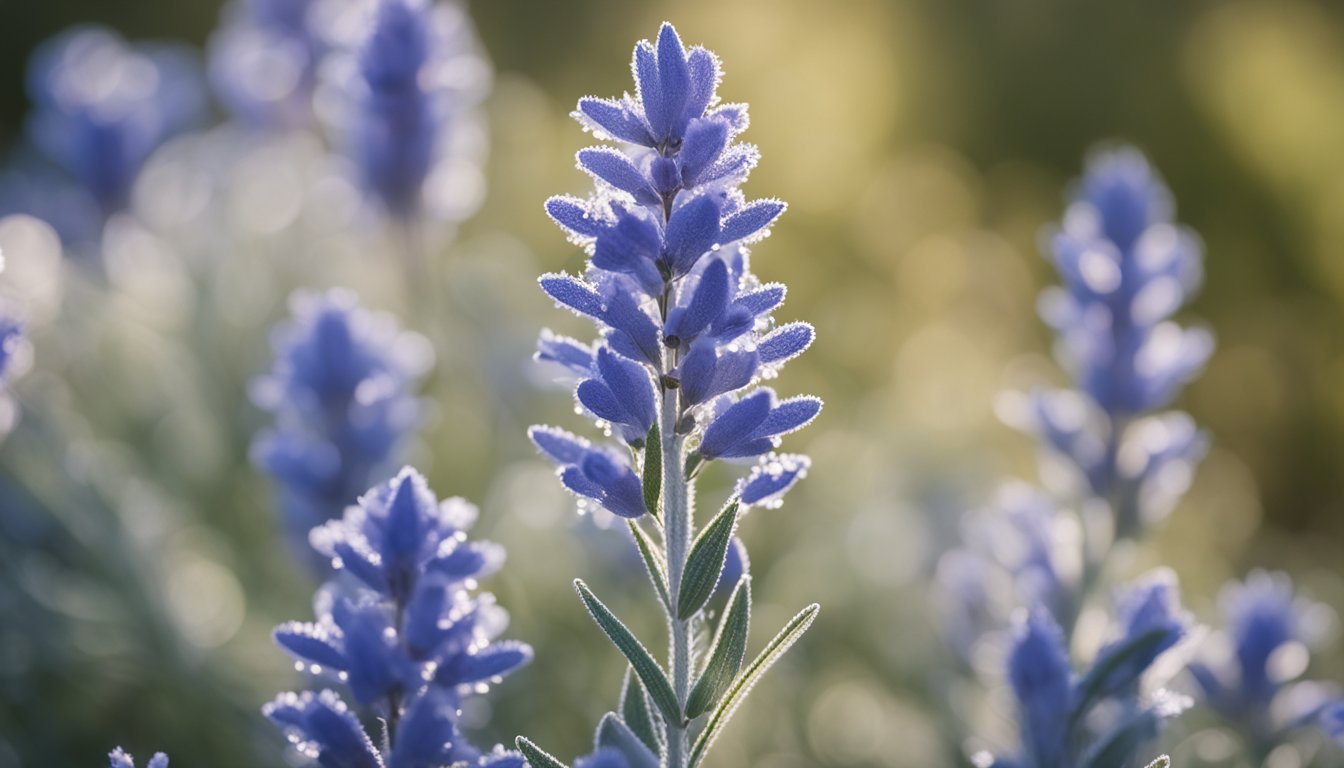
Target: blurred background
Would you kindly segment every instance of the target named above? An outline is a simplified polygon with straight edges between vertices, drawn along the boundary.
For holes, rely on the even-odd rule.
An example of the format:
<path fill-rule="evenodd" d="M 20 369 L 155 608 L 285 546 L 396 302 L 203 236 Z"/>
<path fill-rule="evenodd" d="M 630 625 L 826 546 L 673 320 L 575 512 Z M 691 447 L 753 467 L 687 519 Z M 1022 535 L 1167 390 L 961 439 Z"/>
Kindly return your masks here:
<path fill-rule="evenodd" d="M 567 3 L 485 0 L 468 4 L 495 78 L 483 108 L 487 143 L 478 211 L 434 246 L 440 277 L 430 298 L 408 299 L 391 239 L 371 228 L 350 232 L 324 195 L 321 141 L 303 136 L 247 149 L 217 131 L 174 138 L 151 158 L 136 193 L 137 218 L 104 241 L 105 279 L 68 264 L 54 231 L 32 218 L 0 219 L 4 290 L 24 293 L 32 341 L 12 389 L 18 424 L 0 447 L 0 766 L 95 766 L 110 746 L 167 750 L 179 766 L 282 766 L 281 740 L 257 713 L 276 690 L 299 684 L 268 633 L 279 621 L 309 617 L 313 582 L 279 539 L 271 484 L 247 462 L 248 441 L 268 420 L 247 398 L 247 382 L 270 367 L 267 327 L 285 316 L 289 290 L 346 285 L 432 342 L 437 364 L 421 392 L 433 406 L 409 456 L 441 495 L 463 495 L 483 507 L 476 534 L 505 544 L 512 563 L 487 585 L 513 616 L 509 634 L 538 648 L 537 660 L 466 712 L 490 744 L 525 731 L 560 754 L 580 754 L 619 690 L 621 667 L 578 606 L 569 581 L 580 574 L 646 634 L 660 632 L 643 581 L 616 537 L 580 515 L 524 436 L 534 421 L 583 428 L 567 392 L 549 385 L 529 358 L 541 326 L 586 337 L 589 329 L 547 301 L 534 283 L 541 271 L 579 270 L 584 258 L 543 215 L 544 198 L 589 187 L 572 156 L 591 141 L 567 116 L 579 96 L 629 90 L 629 49 L 670 13 L 684 40 L 713 49 L 725 62 L 724 99 L 752 104 L 751 140 L 764 154 L 745 191 L 788 200 L 791 209 L 755 252 L 754 271 L 791 287 L 781 319 L 813 322 L 819 341 L 775 383 L 781 394 L 816 393 L 828 404 L 819 422 L 786 444 L 813 457 L 813 470 L 784 507 L 747 518 L 760 629 L 779 624 L 808 601 L 825 606 L 816 627 L 731 725 L 713 763 L 773 767 L 962 765 L 966 720 L 1006 718 L 965 703 L 930 605 L 930 574 L 966 512 L 985 505 L 1003 478 L 1036 478 L 1033 443 L 996 420 L 992 407 L 1000 390 L 1062 380 L 1034 306 L 1038 290 L 1056 280 L 1038 248 L 1089 148 L 1111 140 L 1131 141 L 1147 153 L 1175 193 L 1179 218 L 1206 242 L 1206 286 L 1182 318 L 1214 330 L 1219 349 L 1180 403 L 1214 438 L 1191 491 L 1134 567 L 1166 563 L 1180 575 L 1187 607 L 1211 622 L 1219 584 L 1256 566 L 1287 570 L 1316 601 L 1344 608 L 1344 5 L 1322 2 L 825 2 L 821 0 L 687 0 L 669 9 L 614 0 Z M 221 14 L 214 0 L 50 0 L 0 4 L 0 146 L 19 146 L 26 113 L 25 60 L 39 43 L 74 23 L 101 22 L 133 40 L 173 38 L 202 47 Z M 1237 765 L 1179 721 L 1164 744 L 1191 765 Z M 1344 680 L 1342 644 L 1332 637 L 1314 661 L 1317 678 Z M 729 475 L 708 475 L 701 505 L 717 505 L 732 487 Z"/>

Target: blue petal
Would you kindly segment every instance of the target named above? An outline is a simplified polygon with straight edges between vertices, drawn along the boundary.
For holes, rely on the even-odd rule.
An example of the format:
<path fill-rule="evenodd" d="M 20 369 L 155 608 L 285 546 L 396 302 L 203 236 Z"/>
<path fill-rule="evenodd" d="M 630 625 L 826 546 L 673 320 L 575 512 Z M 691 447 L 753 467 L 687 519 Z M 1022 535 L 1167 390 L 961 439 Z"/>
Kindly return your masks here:
<path fill-rule="evenodd" d="M 595 125 L 616 139 L 646 146 L 652 146 L 653 142 L 643 121 L 628 111 L 622 103 L 614 100 L 591 97 L 579 99 L 578 110 Z"/>
<path fill-rule="evenodd" d="M 666 133 L 655 129 L 655 139 L 678 135 L 686 128 L 684 114 L 691 89 L 690 74 L 683 46 L 672 24 L 664 23 L 660 30 L 657 43 L 660 101 L 658 109 L 659 119 L 666 122 Z M 650 123 L 655 122 L 651 116 Z"/>
<path fill-rule="evenodd" d="M 634 196 L 637 202 L 648 205 L 661 205 L 661 199 L 654 191 L 649 182 L 634 164 L 621 152 L 610 147 L 591 147 L 579 151 L 577 156 L 580 166 L 599 179 Z"/>
<path fill-rule="evenodd" d="M 686 187 L 692 187 L 696 184 L 699 174 L 715 162 L 728 144 L 729 138 L 729 127 L 725 121 L 698 119 L 691 122 L 688 128 L 679 157 L 682 171 L 682 178 Z"/>
<path fill-rule="evenodd" d="M 655 262 L 660 257 L 661 241 L 659 231 L 653 222 L 631 213 L 626 213 L 620 217 L 615 226 L 606 229 L 598 237 L 594 245 L 592 264 L 600 269 L 629 274 L 635 277 L 648 294 L 657 295 L 663 291 L 663 281 Z"/>
<path fill-rule="evenodd" d="M 742 503 L 748 505 L 770 505 L 776 502 L 804 476 L 810 466 L 810 461 L 806 456 L 786 454 L 766 457 L 740 485 L 738 494 Z"/>
<path fill-rule="evenodd" d="M 643 495 L 642 485 L 639 479 L 627 465 L 616 461 L 601 452 L 591 452 L 584 460 L 580 466 L 585 478 L 601 490 L 599 501 L 610 511 L 622 517 L 636 518 L 644 514 L 646 510 Z"/>
<path fill-rule="evenodd" d="M 622 422 L 642 428 L 646 433 L 656 418 L 653 387 L 648 372 L 642 365 L 617 355 L 604 348 L 599 350 L 597 358 L 598 367 L 604 381 L 614 395 L 621 408 L 628 415 Z"/>
<path fill-rule="evenodd" d="M 544 329 L 537 343 L 536 359 L 545 362 L 553 362 L 563 366 L 573 373 L 583 377 L 591 376 L 594 370 L 594 352 L 591 346 L 571 338 L 557 335 Z"/>
<path fill-rule="evenodd" d="M 146 764 L 146 768 L 169 768 L 169 759 L 165 753 L 155 753 Z"/>
<path fill-rule="evenodd" d="M 108 754 L 110 768 L 135 768 L 133 756 L 127 753 L 122 748 L 118 747 Z"/>
<path fill-rule="evenodd" d="M 529 429 L 529 436 L 537 447 L 552 460 L 561 465 L 578 464 L 588 452 L 591 446 L 588 441 L 558 428 L 546 426 L 535 426 Z"/>
<path fill-rule="evenodd" d="M 1040 765 L 1062 765 L 1066 754 L 1069 729 L 1061 726 L 1069 721 L 1073 695 L 1071 672 L 1062 632 L 1046 610 L 1036 609 L 1018 626 L 1008 661 L 1008 679 L 1018 703 L 1020 725 L 1024 746 Z"/>
<path fill-rule="evenodd" d="M 552 197 L 545 202 L 545 209 L 553 220 L 563 228 L 583 237 L 595 237 L 605 229 L 603 223 L 596 217 L 592 215 L 585 201 L 572 196 L 563 195 Z"/>
<path fill-rule="evenodd" d="M 688 273 L 700 258 L 712 248 L 719 234 L 719 207 L 711 197 L 702 195 L 686 203 L 672 213 L 666 228 L 665 249 L 673 274 L 680 275 Z"/>
<path fill-rule="evenodd" d="M 607 384 L 598 379 L 589 379 L 580 383 L 576 391 L 578 400 L 592 413 L 599 418 L 615 424 L 624 424 L 629 417 L 622 404 L 615 394 Z"/>
<path fill-rule="evenodd" d="M 406 606 L 403 625 L 400 629 L 401 637 L 414 660 L 426 660 L 436 648 L 444 634 L 440 623 L 448 608 L 448 593 L 443 584 L 422 584 L 417 588 Z"/>
<path fill-rule="evenodd" d="M 666 138 L 670 120 L 661 111 L 662 99 L 659 78 L 657 56 L 652 45 L 647 40 L 641 40 L 634 49 L 632 67 L 636 82 L 637 96 L 643 107 L 653 140 L 656 144 Z"/>
<path fill-rule="evenodd" d="M 707 399 L 717 365 L 717 351 L 712 343 L 697 343 L 692 346 L 689 352 L 681 361 L 677 370 L 680 381 L 681 396 L 685 405 L 693 405 L 703 402 Z"/>
<path fill-rule="evenodd" d="M 574 763 L 573 768 L 632 768 L 623 754 L 615 748 L 606 747 L 598 749 L 589 755 L 577 758 Z"/>
<path fill-rule="evenodd" d="M 774 408 L 756 431 L 752 437 L 770 437 L 784 434 L 803 427 L 818 415 L 822 407 L 822 401 L 818 398 L 810 396 L 798 396 L 781 402 Z"/>
<path fill-rule="evenodd" d="M 701 117 L 714 98 L 720 75 L 719 61 L 714 54 L 700 47 L 692 48 L 687 58 L 688 72 L 690 80 L 690 91 L 683 115 L 686 121 Z"/>
<path fill-rule="evenodd" d="M 383 764 L 372 743 L 359 722 L 335 693 L 325 690 L 315 694 L 310 692 L 282 694 L 263 708 L 263 714 L 278 725 L 297 742 L 316 753 L 321 765 L 338 768 L 383 768 Z"/>
<path fill-rule="evenodd" d="M 297 622 L 289 622 L 276 628 L 273 633 L 273 637 L 277 644 L 299 659 L 338 671 L 346 669 L 345 655 L 333 644 L 328 628 L 316 624 Z"/>
<path fill-rule="evenodd" d="M 486 681 L 505 675 L 530 662 L 534 653 L 528 645 L 516 642 L 497 642 L 473 654 L 459 654 L 446 661 L 436 672 L 435 680 L 440 684 L 450 686 L 471 684 Z"/>
<path fill-rule="evenodd" d="M 502 564 L 504 556 L 502 548 L 490 542 L 463 542 L 452 548 L 448 552 L 439 554 L 425 565 L 425 571 L 439 574 L 453 582 L 459 582 L 472 578 L 478 578 L 493 572 Z"/>
<path fill-rule="evenodd" d="M 797 322 L 779 327 L 761 339 L 758 344 L 757 349 L 762 363 L 777 363 L 786 361 L 795 357 L 807 349 L 815 339 L 815 332 L 810 324 Z"/>
<path fill-rule="evenodd" d="M 554 273 L 541 276 L 539 283 L 543 290 L 556 301 L 580 314 L 600 319 L 605 312 L 601 297 L 590 285 L 572 276 L 560 273 Z"/>
<path fill-rule="evenodd" d="M 612 296 L 601 318 L 614 330 L 625 337 L 637 353 L 625 355 L 657 365 L 660 361 L 662 352 L 660 343 L 658 326 L 639 304 L 632 293 L 618 290 Z M 623 355 L 627 351 L 618 349 Z"/>
<path fill-rule="evenodd" d="M 526 768 L 526 762 L 521 753 L 513 752 L 501 752 L 483 756 L 479 768 Z"/>
<path fill-rule="evenodd" d="M 700 453 L 708 459 L 719 457 L 742 441 L 750 439 L 770 414 L 773 392 L 766 388 L 762 388 L 743 398 L 728 408 L 714 420 L 706 430 L 699 449 Z"/>
<path fill-rule="evenodd" d="M 787 206 L 781 200 L 767 199 L 754 202 L 726 218 L 719 236 L 719 243 L 727 243 L 740 240 L 750 240 L 761 234 L 783 213 Z"/>
<path fill-rule="evenodd" d="M 669 317 L 667 336 L 675 336 L 683 343 L 689 343 L 724 312 L 729 298 L 729 284 L 727 267 L 721 259 L 714 259 L 704 269 L 688 304 L 683 308 L 677 308 Z"/>

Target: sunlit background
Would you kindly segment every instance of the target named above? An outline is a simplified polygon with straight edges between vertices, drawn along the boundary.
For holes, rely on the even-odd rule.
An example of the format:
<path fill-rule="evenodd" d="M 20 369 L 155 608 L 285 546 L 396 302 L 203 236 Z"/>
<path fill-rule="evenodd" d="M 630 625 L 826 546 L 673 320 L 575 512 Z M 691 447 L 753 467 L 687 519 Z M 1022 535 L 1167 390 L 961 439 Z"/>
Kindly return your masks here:
<path fill-rule="evenodd" d="M 749 138 L 764 154 L 746 192 L 788 200 L 790 210 L 755 252 L 754 271 L 791 287 L 781 319 L 813 322 L 819 341 L 775 383 L 781 394 L 816 393 L 828 403 L 820 421 L 788 444 L 813 456 L 813 470 L 781 510 L 756 510 L 743 525 L 756 579 L 757 627 L 777 626 L 808 601 L 824 605 L 818 624 L 731 725 L 712 763 L 728 767 L 964 765 L 968 733 L 1002 734 L 1011 715 L 970 694 L 943 642 L 929 584 L 938 556 L 957 541 L 962 515 L 988 503 L 1002 480 L 1036 478 L 1033 443 L 994 416 L 1000 391 L 1062 380 L 1034 302 L 1055 276 L 1038 248 L 1089 148 L 1121 139 L 1147 151 L 1206 247 L 1206 286 L 1181 318 L 1214 331 L 1219 349 L 1180 403 L 1214 438 L 1189 495 L 1133 564 L 1134 573 L 1161 562 L 1178 572 L 1188 608 L 1212 622 L 1219 584 L 1256 566 L 1287 570 L 1313 599 L 1344 609 L 1344 5 L 1306 2 L 827 2 L 820 0 L 690 0 L 665 7 L 609 0 L 570 3 L 482 0 L 468 4 L 495 75 L 478 135 L 484 168 L 455 187 L 479 211 L 432 243 L 437 283 L 407 280 L 395 235 L 360 219 L 318 136 L 302 133 L 259 142 L 230 125 L 185 132 L 154 153 L 134 191 L 134 218 L 114 222 L 103 243 L 104 276 L 63 250 L 54 230 L 30 216 L 0 219 L 0 295 L 23 297 L 29 327 L 0 442 L 0 766 L 95 766 L 113 744 L 168 751 L 181 766 L 283 766 L 282 740 L 257 712 L 295 673 L 269 637 L 275 623 L 308 615 L 313 584 L 280 537 L 271 485 L 247 460 L 248 443 L 268 419 L 248 399 L 248 382 L 270 366 L 268 327 L 285 316 L 291 289 L 346 286 L 432 343 L 436 363 L 421 392 L 432 405 L 410 455 L 441 495 L 465 495 L 483 508 L 476 534 L 506 545 L 511 563 L 488 586 L 512 615 L 510 634 L 535 646 L 538 659 L 465 712 L 492 743 L 525 731 L 563 755 L 587 751 L 593 726 L 618 695 L 622 665 L 573 598 L 571 578 L 583 575 L 645 634 L 661 632 L 639 567 L 617 538 L 583 517 L 525 438 L 533 422 L 580 426 L 569 392 L 551 385 L 529 359 L 538 329 L 585 330 L 536 289 L 538 273 L 580 268 L 584 257 L 544 216 L 544 199 L 588 188 L 572 157 L 591 140 L 567 116 L 579 96 L 628 90 L 630 47 L 669 15 L 687 42 L 706 45 L 726 62 L 721 95 L 752 104 Z M 214 0 L 54 0 L 0 5 L 0 142 L 21 165 L 25 60 L 38 44 L 73 23 L 102 22 L 134 40 L 172 38 L 203 46 L 221 11 Z M 1174 724 L 1162 743 L 1180 765 L 1236 765 L 1226 737 L 1196 718 Z M 1344 645 L 1333 630 L 1312 663 L 1316 678 L 1344 680 Z M 714 500 L 728 494 L 730 477 L 712 473 L 701 488 Z"/>

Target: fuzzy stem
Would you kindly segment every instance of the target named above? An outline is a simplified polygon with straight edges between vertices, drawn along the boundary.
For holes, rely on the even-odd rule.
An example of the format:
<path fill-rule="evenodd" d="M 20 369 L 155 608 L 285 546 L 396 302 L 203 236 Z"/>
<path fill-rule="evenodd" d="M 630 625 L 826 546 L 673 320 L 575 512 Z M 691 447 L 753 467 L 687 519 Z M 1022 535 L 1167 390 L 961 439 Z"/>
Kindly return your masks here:
<path fill-rule="evenodd" d="M 683 572 L 691 541 L 692 527 L 689 484 L 683 473 L 682 460 L 684 436 L 677 433 L 678 409 L 678 391 L 661 388 L 660 432 L 662 440 L 664 540 L 671 604 L 668 616 L 669 623 L 672 683 L 679 703 L 683 709 L 689 695 L 691 668 L 691 622 L 677 619 L 676 612 Z M 686 726 L 680 723 L 667 723 L 668 768 L 686 768 L 689 758 L 689 736 Z"/>

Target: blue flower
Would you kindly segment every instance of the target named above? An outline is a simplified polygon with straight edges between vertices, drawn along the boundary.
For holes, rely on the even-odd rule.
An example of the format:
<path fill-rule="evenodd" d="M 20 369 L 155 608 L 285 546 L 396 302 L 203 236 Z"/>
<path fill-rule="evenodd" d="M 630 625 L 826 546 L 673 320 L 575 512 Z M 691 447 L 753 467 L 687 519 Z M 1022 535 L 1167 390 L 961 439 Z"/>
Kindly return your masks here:
<path fill-rule="evenodd" d="M 1255 570 L 1242 583 L 1232 582 L 1224 586 L 1219 602 L 1223 620 L 1222 631 L 1215 642 L 1225 648 L 1221 660 L 1207 659 L 1190 664 L 1190 670 L 1210 707 L 1236 726 L 1257 748 L 1268 749 L 1286 739 L 1291 731 L 1328 713 L 1327 701 L 1312 689 L 1313 684 L 1292 682 L 1306 669 L 1309 651 L 1317 639 L 1316 628 L 1325 609 L 1296 595 L 1288 575 Z"/>
<path fill-rule="evenodd" d="M 1064 289 L 1047 292 L 1042 298 L 1042 316 L 1060 335 L 1060 356 L 1084 389 L 1109 415 L 1126 416 L 1165 406 L 1188 380 L 1199 372 L 1212 350 L 1212 338 L 1206 331 L 1181 328 L 1168 320 L 1201 284 L 1202 247 L 1194 234 L 1173 224 L 1171 196 L 1144 157 L 1134 149 L 1123 149 L 1094 155 L 1060 229 L 1050 240 L 1056 266 L 1065 282 Z"/>
<path fill-rule="evenodd" d="M 133 756 L 125 752 L 122 748 L 118 747 L 109 754 L 109 768 L 136 768 Z M 145 768 L 169 768 L 169 758 L 163 753 L 155 753 L 145 765 Z"/>
<path fill-rule="evenodd" d="M 743 505 L 772 507 L 777 506 L 782 502 L 782 497 L 800 480 L 805 477 L 811 463 L 809 457 L 793 454 L 770 454 L 762 459 L 745 479 L 739 483 L 737 494 L 740 501 Z"/>
<path fill-rule="evenodd" d="M 1062 631 L 1046 611 L 1035 609 L 1017 627 L 1008 662 L 1008 679 L 1017 702 L 1024 755 L 1031 766 L 1065 766 L 1069 735 L 1066 725 L 1072 710 L 1074 694 L 1071 671 Z"/>
<path fill-rule="evenodd" d="M 252 459 L 278 483 L 286 528 L 294 541 L 305 549 L 309 529 L 340 515 L 391 463 L 419 417 L 420 407 L 411 392 L 428 356 L 417 337 L 399 332 L 390 319 L 361 309 L 352 293 L 338 290 L 319 295 L 301 293 L 292 298 L 293 320 L 278 327 L 274 334 L 275 364 L 270 374 L 255 381 L 252 395 L 258 405 L 275 416 L 275 426 L 257 437 L 252 448 Z"/>
<path fill-rule="evenodd" d="M 29 62 L 28 90 L 35 109 L 28 122 L 28 137 L 54 161 L 71 173 L 107 216 L 124 208 L 129 202 L 132 184 L 151 153 L 169 136 L 197 122 L 204 110 L 204 95 L 196 57 L 185 48 L 166 45 L 129 45 L 112 31 L 97 27 L 81 27 L 67 31 L 39 48 Z"/>
<path fill-rule="evenodd" d="M 286 731 L 300 750 L 325 765 L 368 765 L 408 768 L 454 764 L 517 768 L 520 757 L 499 749 L 481 754 L 459 730 L 458 716 L 463 698 L 478 693 L 531 660 L 533 651 L 523 643 L 496 640 L 505 620 L 489 595 L 471 594 L 477 580 L 501 564 L 503 554 L 497 546 L 466 541 L 465 530 L 475 518 L 475 509 L 461 499 L 439 500 L 418 473 L 407 467 L 392 480 L 369 491 L 339 519 L 313 531 L 313 545 L 352 577 L 334 581 L 317 594 L 315 622 L 290 622 L 275 629 L 275 641 L 298 661 L 299 668 L 346 685 L 355 701 L 396 726 L 380 750 L 335 693 L 284 694 L 264 712 Z"/>
<path fill-rule="evenodd" d="M 244 123 L 259 128 L 301 127 L 311 122 L 313 106 L 312 102 L 318 65 L 326 46 L 312 19 L 317 0 L 233 0 L 224 7 L 222 24 L 209 39 L 209 75 L 215 90 L 224 104 Z"/>
<path fill-rule="evenodd" d="M 479 184 L 474 166 L 478 152 L 469 121 L 489 82 L 489 68 L 479 52 L 467 13 L 457 5 L 416 0 L 376 0 L 370 16 L 348 26 L 359 31 L 358 37 L 349 41 L 350 52 L 330 68 L 333 99 L 330 121 L 341 148 L 352 164 L 363 190 L 392 218 L 406 220 L 426 216 L 432 219 L 459 218 L 466 213 L 464 199 L 472 197 Z M 361 14 L 365 6 L 350 11 Z"/>
<path fill-rule="evenodd" d="M 582 379 L 577 398 L 592 415 L 615 426 L 628 444 L 639 449 L 665 398 L 676 400 L 677 431 L 690 437 L 699 460 L 757 457 L 777 448 L 779 437 L 808 423 L 820 409 L 820 401 L 806 396 L 778 402 L 768 388 L 740 395 L 809 347 L 816 333 L 806 322 L 774 326 L 771 314 L 784 301 L 784 286 L 760 283 L 748 270 L 748 245 L 764 237 L 786 206 L 778 200 L 747 201 L 737 188 L 757 160 L 756 148 L 734 142 L 748 122 L 744 105 L 717 105 L 718 59 L 700 47 L 685 49 L 671 25 L 663 25 L 655 43 L 641 42 L 633 54 L 637 94 L 618 99 L 582 98 L 574 116 L 598 137 L 622 143 L 579 151 L 578 166 L 593 177 L 598 189 L 590 199 L 562 195 L 546 202 L 547 213 L 592 257 L 585 275 L 545 274 L 540 286 L 556 303 L 596 322 L 603 338 L 595 347 L 545 331 L 538 346 L 537 359 L 561 365 L 567 374 Z M 566 485 L 582 495 L 609 499 L 608 508 L 631 517 L 642 508 L 635 469 L 605 452 L 584 451 L 584 460 L 560 461 Z M 777 498 L 780 494 L 758 475 L 748 491 L 757 503 Z M 786 488 L 803 473 L 794 470 L 772 478 Z"/>
<path fill-rule="evenodd" d="M 617 452 L 592 445 L 586 440 L 554 427 L 534 426 L 529 431 L 529 436 L 542 452 L 558 465 L 562 484 L 573 493 L 596 501 L 609 511 L 622 517 L 637 518 L 644 514 L 646 510 L 640 478 L 624 458 Z"/>

